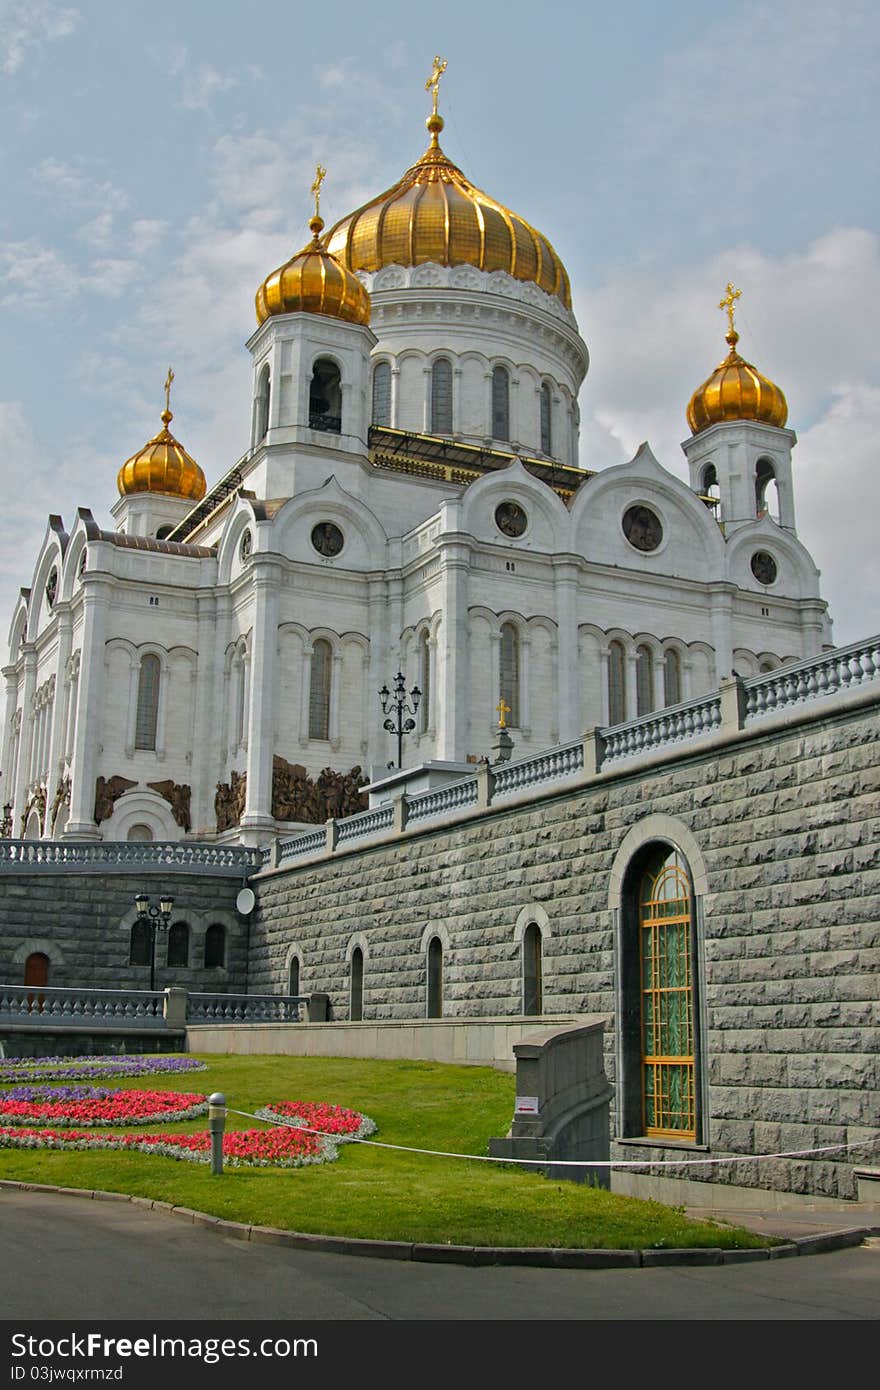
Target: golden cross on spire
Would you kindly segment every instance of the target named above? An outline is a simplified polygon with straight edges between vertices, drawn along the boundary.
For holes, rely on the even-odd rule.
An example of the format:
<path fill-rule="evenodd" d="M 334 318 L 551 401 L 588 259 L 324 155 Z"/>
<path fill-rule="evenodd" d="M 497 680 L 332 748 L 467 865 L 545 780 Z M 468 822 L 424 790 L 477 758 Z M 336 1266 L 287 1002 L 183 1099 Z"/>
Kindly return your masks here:
<path fill-rule="evenodd" d="M 435 117 L 438 113 L 438 93 L 440 80 L 447 67 L 447 61 L 438 55 L 434 55 L 432 73 L 425 84 L 425 90 L 433 92 L 433 106 L 432 113 Z"/>
<path fill-rule="evenodd" d="M 327 169 L 319 163 L 316 166 L 315 178 L 311 186 L 310 191 L 315 197 L 315 218 L 320 216 L 319 204 L 322 184 L 327 174 Z"/>
<path fill-rule="evenodd" d="M 165 414 L 167 414 L 169 419 L 171 418 L 170 405 L 170 395 L 171 385 L 174 379 L 174 373 L 170 366 L 169 367 L 164 387 L 165 393 Z"/>
<path fill-rule="evenodd" d="M 729 333 L 735 333 L 734 314 L 734 308 L 735 302 L 742 294 L 741 289 L 735 289 L 732 282 L 728 282 L 726 289 L 726 295 L 718 304 L 718 309 L 726 309 L 729 322 Z"/>
<path fill-rule="evenodd" d="M 511 711 L 511 707 L 507 704 L 502 694 L 499 704 L 495 707 L 499 715 L 499 729 L 505 729 L 507 726 L 506 721 L 506 717 Z"/>

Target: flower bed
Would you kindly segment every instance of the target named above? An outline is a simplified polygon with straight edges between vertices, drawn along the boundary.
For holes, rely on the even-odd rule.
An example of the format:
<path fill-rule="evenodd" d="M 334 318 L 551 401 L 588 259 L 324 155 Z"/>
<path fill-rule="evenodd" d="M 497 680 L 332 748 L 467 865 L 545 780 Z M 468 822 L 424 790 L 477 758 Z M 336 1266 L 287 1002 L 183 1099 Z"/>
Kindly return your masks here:
<path fill-rule="evenodd" d="M 207 1064 L 193 1057 L 149 1054 L 129 1054 L 116 1057 L 101 1056 L 4 1059 L 0 1064 L 0 1084 L 14 1084 L 20 1081 L 85 1080 L 109 1077 L 136 1077 L 158 1074 L 179 1073 L 207 1069 Z"/>
<path fill-rule="evenodd" d="M 179 1093 L 170 1091 L 108 1090 L 98 1087 L 79 1086 L 70 1088 L 30 1087 L 18 1088 L 18 1093 L 0 1095 L 0 1121 L 8 1125 L 30 1125 L 35 1122 L 46 1121 L 59 1126 L 136 1125 L 188 1120 L 205 1114 L 207 1110 L 206 1096 L 198 1093 Z"/>
<path fill-rule="evenodd" d="M 270 1103 L 260 1108 L 255 1112 L 258 1118 L 293 1127 L 316 1131 L 323 1135 L 333 1136 L 337 1143 L 365 1137 L 375 1132 L 376 1126 L 372 1120 L 361 1114 L 337 1105 L 313 1102 L 286 1101 Z"/>

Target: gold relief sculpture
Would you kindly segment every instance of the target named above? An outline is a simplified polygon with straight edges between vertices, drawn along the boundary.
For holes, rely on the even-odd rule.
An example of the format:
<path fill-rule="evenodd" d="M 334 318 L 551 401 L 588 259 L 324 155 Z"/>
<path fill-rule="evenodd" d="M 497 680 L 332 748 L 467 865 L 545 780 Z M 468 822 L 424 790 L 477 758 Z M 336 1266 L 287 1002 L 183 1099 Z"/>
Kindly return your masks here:
<path fill-rule="evenodd" d="M 148 788 L 154 790 L 168 802 L 171 807 L 174 820 L 186 833 L 191 829 L 190 808 L 191 788 L 186 784 L 176 784 L 171 778 L 163 781 L 147 783 Z"/>
<path fill-rule="evenodd" d="M 37 810 L 41 836 L 45 831 L 45 825 L 46 805 L 47 801 L 45 788 L 37 787 L 25 805 L 21 820 L 21 838 L 24 838 L 28 820 L 33 810 Z"/>
<path fill-rule="evenodd" d="M 120 775 L 115 775 L 107 780 L 100 776 L 96 779 L 96 787 L 94 809 L 94 820 L 98 824 L 109 818 L 112 813 L 115 802 L 129 789 L 136 786 L 137 782 L 126 778 Z"/>
<path fill-rule="evenodd" d="M 356 765 L 347 774 L 325 767 L 316 779 L 311 779 L 302 765 L 289 763 L 277 754 L 273 759 L 273 780 L 272 815 L 276 820 L 319 824 L 331 817 L 347 816 L 368 808 L 368 797 L 361 791 L 362 769 Z"/>
<path fill-rule="evenodd" d="M 238 826 L 244 813 L 246 798 L 247 774 L 232 771 L 229 783 L 217 783 L 214 805 L 218 832 Z"/>
<path fill-rule="evenodd" d="M 52 804 L 50 816 L 51 828 L 53 832 L 62 806 L 69 807 L 70 803 L 71 785 L 70 778 L 66 776 L 59 781 Z"/>

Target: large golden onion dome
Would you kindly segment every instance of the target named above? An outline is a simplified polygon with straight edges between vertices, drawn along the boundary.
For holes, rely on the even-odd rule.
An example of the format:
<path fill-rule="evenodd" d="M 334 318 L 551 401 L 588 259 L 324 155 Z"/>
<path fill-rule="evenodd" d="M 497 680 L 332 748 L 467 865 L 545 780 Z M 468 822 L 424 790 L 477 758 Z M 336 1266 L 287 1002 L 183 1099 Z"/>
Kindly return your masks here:
<path fill-rule="evenodd" d="M 741 294 L 728 283 L 727 296 L 718 307 L 728 309 L 729 329 L 725 337 L 731 351 L 711 375 L 693 394 L 687 408 L 688 425 L 694 435 L 720 422 L 755 420 L 781 428 L 785 426 L 788 414 L 787 401 L 781 389 L 740 356 L 736 350 L 739 335 L 733 326 L 733 301 Z"/>
<path fill-rule="evenodd" d="M 170 385 L 174 374 L 169 370 L 166 386 L 166 407 L 161 416 L 163 429 L 126 461 L 119 470 L 117 484 L 120 495 L 129 495 L 149 492 L 175 496 L 196 502 L 201 500 L 206 492 L 206 480 L 202 469 L 170 432 L 168 426 L 173 416 L 169 406 Z"/>
<path fill-rule="evenodd" d="M 309 224 L 313 240 L 287 262 L 268 276 L 256 293 L 256 312 L 258 324 L 262 324 L 269 316 L 297 312 L 320 314 L 358 324 L 369 325 L 371 313 L 370 297 L 362 282 L 321 244 L 320 236 L 325 224 L 317 211 Z"/>
<path fill-rule="evenodd" d="M 426 262 L 450 266 L 468 264 L 487 272 L 502 270 L 520 281 L 533 282 L 550 295 L 556 295 L 568 309 L 571 305 L 570 283 L 565 267 L 550 242 L 523 219 L 474 186 L 441 150 L 437 136 L 445 124 L 435 109 L 426 123 L 432 139 L 426 152 L 403 176 L 397 184 L 337 223 L 326 238 L 328 251 L 353 272 L 373 272 L 390 265 L 413 266 Z"/>

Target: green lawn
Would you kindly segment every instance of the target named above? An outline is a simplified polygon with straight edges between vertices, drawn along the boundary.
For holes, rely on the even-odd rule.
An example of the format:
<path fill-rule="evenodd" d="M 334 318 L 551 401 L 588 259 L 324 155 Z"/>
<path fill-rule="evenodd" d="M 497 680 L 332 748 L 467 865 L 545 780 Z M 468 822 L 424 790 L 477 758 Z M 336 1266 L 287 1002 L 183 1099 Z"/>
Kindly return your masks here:
<path fill-rule="evenodd" d="M 0 1150 L 0 1178 L 52 1183 L 67 1187 L 110 1190 L 160 1199 L 238 1221 L 314 1233 L 436 1243 L 608 1248 L 708 1246 L 730 1248 L 757 1247 L 773 1243 L 734 1227 L 689 1221 L 678 1208 L 619 1196 L 586 1185 L 554 1181 L 511 1167 L 387 1151 L 360 1144 L 341 1145 L 339 1161 L 289 1170 L 227 1168 L 222 1177 L 214 1177 L 206 1166 L 135 1153 Z M 378 1126 L 373 1140 L 450 1152 L 486 1154 L 489 1137 L 506 1134 L 514 1105 L 514 1077 L 490 1068 L 411 1062 L 310 1058 L 204 1056 L 210 1069 L 185 1075 L 98 1081 L 99 1085 L 226 1093 L 228 1107 L 251 1112 L 271 1100 L 330 1101 L 368 1114 Z M 180 1131 L 206 1128 L 206 1119 L 163 1128 Z M 249 1129 L 255 1122 L 231 1114 L 229 1125 Z"/>

